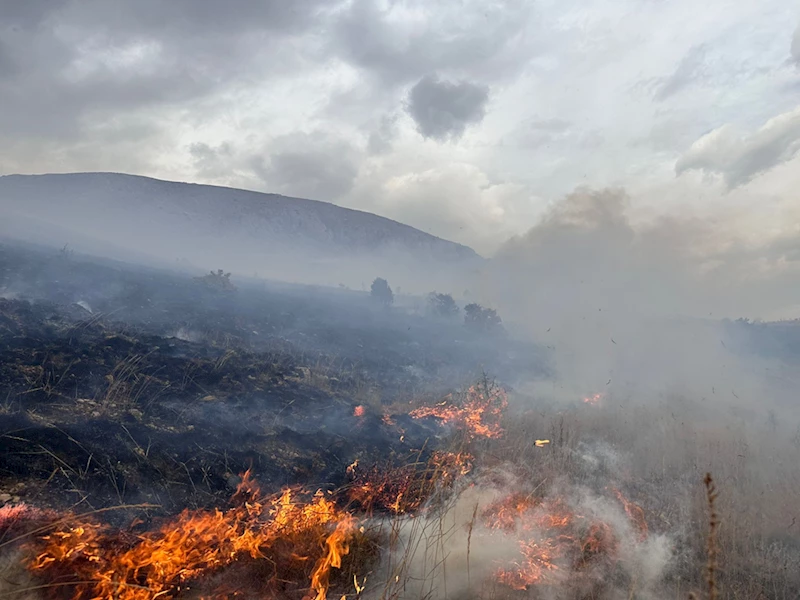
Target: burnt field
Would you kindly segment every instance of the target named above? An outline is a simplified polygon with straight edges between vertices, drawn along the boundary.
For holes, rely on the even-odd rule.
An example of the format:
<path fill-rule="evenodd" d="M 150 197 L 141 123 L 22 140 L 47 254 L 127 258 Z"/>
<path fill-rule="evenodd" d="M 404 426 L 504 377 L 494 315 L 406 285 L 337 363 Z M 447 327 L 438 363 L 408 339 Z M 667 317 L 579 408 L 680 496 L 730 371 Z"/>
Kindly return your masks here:
<path fill-rule="evenodd" d="M 240 284 L 236 291 L 219 290 L 186 276 L 76 259 L 67 253 L 4 246 L 0 250 L 0 284 L 6 298 L 0 299 L 0 422 L 2 461 L 0 485 L 8 496 L 43 506 L 98 508 L 116 504 L 155 503 L 167 515 L 187 507 L 214 506 L 232 494 L 240 473 L 250 468 L 262 484 L 275 491 L 290 483 L 332 487 L 342 484 L 346 467 L 360 456 L 372 456 L 376 462 L 406 457 L 440 432 L 400 414 L 398 424 L 389 427 L 381 420 L 388 407 L 438 398 L 485 372 L 545 374 L 544 354 L 536 348 L 469 333 L 461 325 L 374 306 L 367 293 L 262 284 Z"/>
<path fill-rule="evenodd" d="M 465 327 L 463 319 L 429 316 L 422 301 L 400 296 L 390 309 L 376 304 L 367 292 L 286 285 L 215 277 L 205 279 L 29 247 L 1 246 L 0 269 L 0 597 L 94 599 L 215 598 L 262 599 L 550 598 L 560 600 L 673 599 L 699 593 L 701 597 L 789 599 L 800 593 L 798 438 L 790 407 L 792 346 L 782 337 L 769 343 L 760 324 L 726 323 L 733 335 L 712 344 L 725 350 L 720 370 L 708 361 L 709 378 L 691 385 L 659 341 L 652 357 L 634 347 L 635 367 L 663 360 L 662 376 L 588 378 L 596 388 L 574 399 L 545 346 Z M 777 370 L 754 373 L 751 348 L 788 358 Z M 732 379 L 725 340 L 743 361 Z M 674 372 L 677 386 L 664 386 Z"/>

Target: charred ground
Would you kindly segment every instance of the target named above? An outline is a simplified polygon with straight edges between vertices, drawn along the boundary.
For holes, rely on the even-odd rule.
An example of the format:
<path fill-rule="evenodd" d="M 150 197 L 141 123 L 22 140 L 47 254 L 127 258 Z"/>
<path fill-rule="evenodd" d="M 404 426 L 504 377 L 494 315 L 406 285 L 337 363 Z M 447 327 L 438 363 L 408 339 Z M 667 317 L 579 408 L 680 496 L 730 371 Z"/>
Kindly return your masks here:
<path fill-rule="evenodd" d="M 358 456 L 372 456 L 376 462 L 408 462 L 409 456 L 428 446 L 439 430 L 399 413 L 390 426 L 381 420 L 384 407 L 418 398 L 437 398 L 483 371 L 543 373 L 543 357 L 536 348 L 471 334 L 458 324 L 373 306 L 367 293 L 241 282 L 233 293 L 200 284 L 188 276 L 78 258 L 62 252 L 3 245 L 0 254 L 0 344 L 0 454 L 0 487 L 13 499 L 61 509 L 77 504 L 89 508 L 147 502 L 159 506 L 148 513 L 174 513 L 186 507 L 211 507 L 227 501 L 238 483 L 238 475 L 249 468 L 269 491 L 292 483 L 334 488 L 343 484 L 346 467 Z M 364 416 L 353 416 L 358 405 Z"/>

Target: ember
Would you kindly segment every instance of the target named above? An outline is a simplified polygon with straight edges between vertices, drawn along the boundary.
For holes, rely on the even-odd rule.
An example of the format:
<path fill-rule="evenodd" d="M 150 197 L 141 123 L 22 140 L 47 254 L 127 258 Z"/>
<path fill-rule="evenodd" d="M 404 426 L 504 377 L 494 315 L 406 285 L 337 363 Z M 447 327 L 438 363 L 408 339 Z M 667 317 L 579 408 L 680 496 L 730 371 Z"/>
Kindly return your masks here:
<path fill-rule="evenodd" d="M 582 399 L 585 404 L 593 405 L 595 406 L 599 404 L 602 399 L 604 398 L 605 394 L 601 393 L 597 393 L 589 395 Z"/>
<path fill-rule="evenodd" d="M 447 489 L 456 481 L 469 473 L 473 467 L 473 457 L 466 452 L 459 453 L 436 451 L 431 456 L 427 464 L 411 463 L 397 467 L 389 465 L 383 467 L 376 465 L 364 470 L 348 469 L 348 474 L 354 480 L 347 492 L 349 500 L 355 502 L 369 514 L 385 511 L 396 514 L 405 514 L 421 509 L 437 489 Z"/>
<path fill-rule="evenodd" d="M 597 561 L 615 561 L 618 541 L 611 528 L 607 523 L 576 514 L 562 500 L 547 500 L 515 492 L 489 505 L 482 513 L 483 520 L 489 530 L 504 534 L 515 534 L 519 536 L 520 558 L 498 568 L 495 573 L 497 581 L 514 589 L 523 590 L 537 584 L 547 582 L 555 572 L 563 569 L 575 576 Z"/>

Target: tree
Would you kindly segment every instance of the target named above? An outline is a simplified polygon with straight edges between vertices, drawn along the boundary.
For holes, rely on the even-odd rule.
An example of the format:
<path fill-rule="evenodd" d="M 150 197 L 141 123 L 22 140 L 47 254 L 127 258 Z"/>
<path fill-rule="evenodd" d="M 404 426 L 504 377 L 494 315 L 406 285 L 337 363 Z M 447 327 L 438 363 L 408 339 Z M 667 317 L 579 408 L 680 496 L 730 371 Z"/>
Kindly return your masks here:
<path fill-rule="evenodd" d="M 371 295 L 374 300 L 386 306 L 393 304 L 394 299 L 394 295 L 391 288 L 386 280 L 379 277 L 372 282 L 371 289 Z"/>
<path fill-rule="evenodd" d="M 449 318 L 456 316 L 459 312 L 459 308 L 450 294 L 442 294 L 435 292 L 431 292 L 428 296 L 428 307 L 431 314 L 442 317 Z"/>
<path fill-rule="evenodd" d="M 213 289 L 228 291 L 235 291 L 236 287 L 230 280 L 231 273 L 226 273 L 220 268 L 216 273 L 213 271 L 203 277 L 195 277 L 194 279 Z"/>
<path fill-rule="evenodd" d="M 465 315 L 465 326 L 477 331 L 488 332 L 498 330 L 502 328 L 502 321 L 494 309 L 485 308 L 476 303 L 471 303 L 464 307 Z"/>

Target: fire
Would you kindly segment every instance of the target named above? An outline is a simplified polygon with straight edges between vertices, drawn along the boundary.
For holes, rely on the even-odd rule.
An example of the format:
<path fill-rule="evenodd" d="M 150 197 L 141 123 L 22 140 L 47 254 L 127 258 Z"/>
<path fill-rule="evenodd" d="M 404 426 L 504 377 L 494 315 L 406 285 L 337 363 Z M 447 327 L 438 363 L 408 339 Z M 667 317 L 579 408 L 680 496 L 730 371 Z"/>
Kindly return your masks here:
<path fill-rule="evenodd" d="M 442 402 L 430 407 L 423 407 L 413 410 L 409 415 L 414 418 L 436 417 L 444 423 L 452 423 L 461 428 L 471 437 L 500 438 L 504 432 L 500 424 L 502 415 L 508 404 L 506 392 L 500 388 L 483 385 L 479 387 L 473 386 L 467 390 L 463 403 L 459 404 L 454 403 L 450 397 Z"/>
<path fill-rule="evenodd" d="M 382 467 L 375 465 L 368 469 L 353 470 L 348 472 L 352 479 L 352 484 L 347 491 L 348 498 L 368 513 L 376 511 L 388 511 L 395 514 L 406 514 L 423 508 L 426 502 L 437 489 L 447 489 L 455 482 L 472 471 L 474 458 L 467 452 L 458 453 L 438 451 L 432 453 L 427 464 L 412 463 L 407 465 Z"/>
<path fill-rule="evenodd" d="M 641 541 L 647 538 L 648 534 L 648 526 L 645 518 L 644 511 L 640 506 L 630 501 L 616 488 L 611 489 L 622 504 L 627 515 L 634 526 L 635 526 L 639 533 L 639 540 Z"/>
<path fill-rule="evenodd" d="M 601 393 L 597 393 L 589 395 L 583 398 L 583 403 L 595 406 L 599 404 L 602 399 L 604 398 L 605 394 Z"/>
<path fill-rule="evenodd" d="M 29 566 L 32 571 L 57 577 L 66 576 L 75 581 L 73 599 L 149 600 L 159 596 L 172 596 L 203 574 L 217 570 L 241 558 L 266 559 L 274 565 L 280 562 L 286 567 L 302 570 L 314 553 L 320 551 L 320 541 L 328 550 L 318 561 L 311 575 L 311 587 L 318 600 L 325 600 L 331 568 L 341 568 L 341 557 L 348 552 L 348 540 L 355 530 L 355 518 L 339 509 L 320 492 L 305 500 L 295 498 L 304 494 L 290 490 L 263 501 L 257 488 L 246 473 L 233 499 L 234 507 L 226 511 L 185 511 L 156 530 L 136 536 L 129 533 L 115 533 L 99 523 L 68 521 L 40 540 L 45 546 L 38 551 Z"/>
<path fill-rule="evenodd" d="M 342 568 L 342 556 L 349 554 L 349 539 L 355 529 L 355 520 L 352 516 L 348 515 L 337 523 L 336 530 L 326 539 L 327 553 L 317 563 L 311 577 L 311 586 L 317 593 L 316 600 L 326 600 L 330 574 L 332 568 Z"/>
<path fill-rule="evenodd" d="M 560 570 L 568 570 L 573 578 L 581 575 L 590 565 L 599 561 L 614 561 L 620 543 L 609 524 L 577 514 L 561 499 L 543 499 L 530 494 L 514 492 L 489 505 L 482 513 L 483 522 L 490 531 L 506 535 L 513 534 L 519 537 L 520 557 L 508 564 L 499 566 L 495 572 L 497 582 L 522 591 L 538 584 L 550 582 L 552 577 Z"/>
<path fill-rule="evenodd" d="M 360 418 L 364 416 L 366 411 L 365 407 L 363 405 L 359 405 L 354 408 L 353 416 L 357 418 Z"/>
<path fill-rule="evenodd" d="M 474 458 L 471 454 L 464 452 L 455 453 L 451 452 L 435 451 L 430 458 L 430 466 L 434 468 L 439 478 L 446 482 L 452 481 L 467 475 L 472 471 Z"/>

